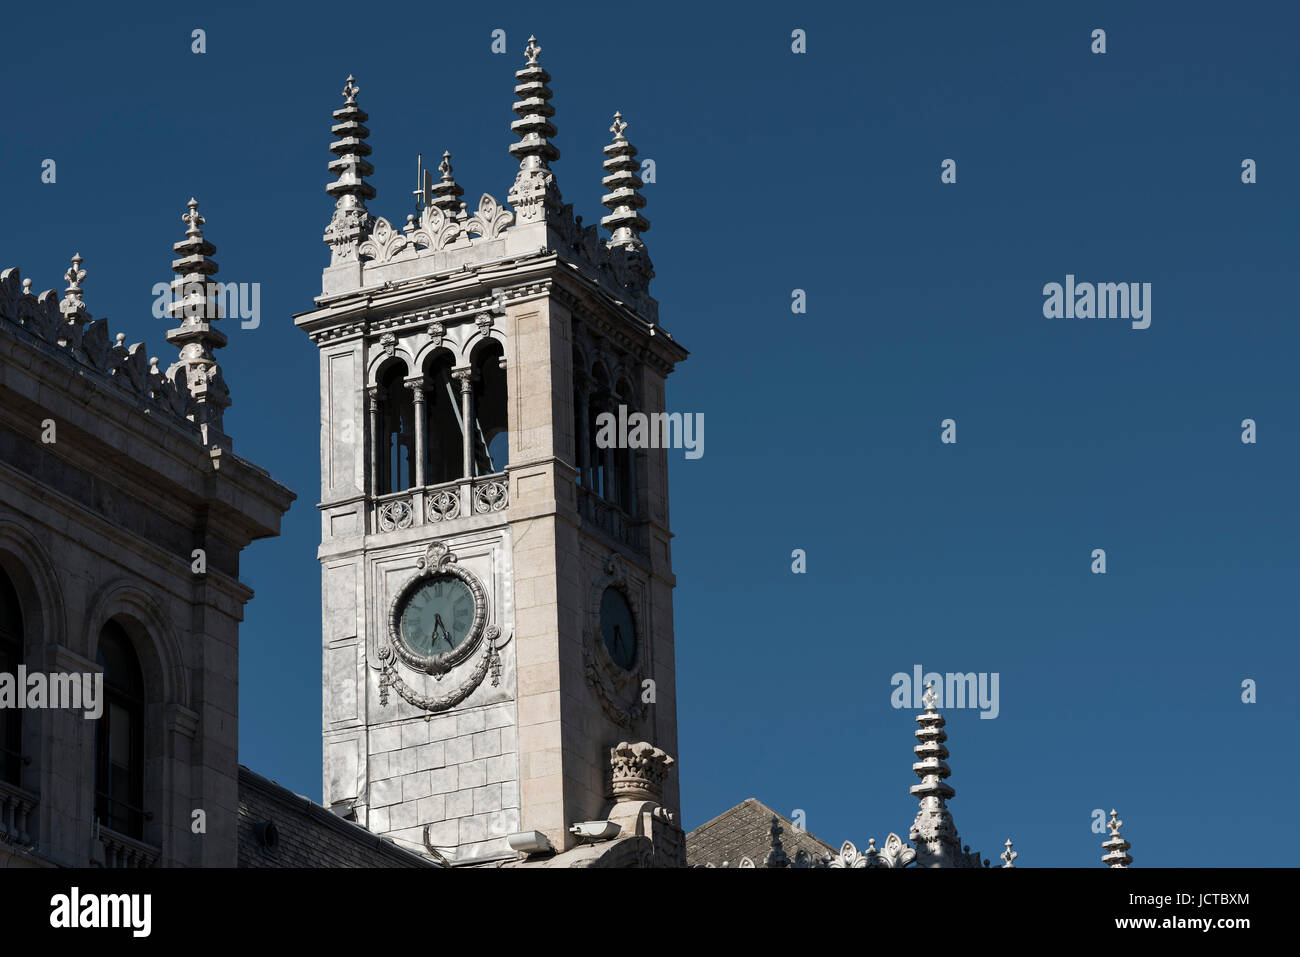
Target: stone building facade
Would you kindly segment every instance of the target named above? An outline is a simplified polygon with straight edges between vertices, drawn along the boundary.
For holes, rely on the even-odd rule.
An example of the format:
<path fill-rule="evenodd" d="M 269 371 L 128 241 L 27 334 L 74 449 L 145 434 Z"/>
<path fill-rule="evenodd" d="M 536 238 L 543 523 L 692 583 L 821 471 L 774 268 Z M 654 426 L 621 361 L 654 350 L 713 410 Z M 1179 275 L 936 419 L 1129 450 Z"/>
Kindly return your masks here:
<path fill-rule="evenodd" d="M 209 281 L 217 268 L 194 200 L 183 217 L 188 230 L 175 249 L 170 341 L 179 351 L 166 367 L 89 313 L 81 289 L 88 272 L 74 255 L 65 292 L 35 293 L 14 267 L 0 277 L 0 674 L 0 865 L 233 866 L 236 862 L 238 703 L 238 626 L 252 591 L 239 580 L 239 554 L 251 541 L 275 535 L 294 494 L 235 453 L 222 424 L 230 398 L 213 351 L 225 343 Z M 95 719 L 67 695 L 103 680 L 102 713 Z"/>

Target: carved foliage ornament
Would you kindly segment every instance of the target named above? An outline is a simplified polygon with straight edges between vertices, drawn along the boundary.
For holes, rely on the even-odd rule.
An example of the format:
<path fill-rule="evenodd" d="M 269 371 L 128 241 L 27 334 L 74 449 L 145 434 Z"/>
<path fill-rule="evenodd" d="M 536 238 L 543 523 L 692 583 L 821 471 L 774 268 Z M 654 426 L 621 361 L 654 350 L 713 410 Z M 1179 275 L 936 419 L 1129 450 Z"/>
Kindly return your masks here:
<path fill-rule="evenodd" d="M 437 251 L 450 247 L 471 245 L 475 239 L 490 240 L 498 238 L 514 221 L 514 215 L 486 192 L 480 199 L 478 208 L 473 215 L 462 221 L 431 204 L 424 207 L 417 223 L 413 216 L 405 230 L 396 229 L 382 216 L 375 220 L 368 237 L 359 246 L 358 255 L 377 264 L 416 257 L 419 249 Z"/>

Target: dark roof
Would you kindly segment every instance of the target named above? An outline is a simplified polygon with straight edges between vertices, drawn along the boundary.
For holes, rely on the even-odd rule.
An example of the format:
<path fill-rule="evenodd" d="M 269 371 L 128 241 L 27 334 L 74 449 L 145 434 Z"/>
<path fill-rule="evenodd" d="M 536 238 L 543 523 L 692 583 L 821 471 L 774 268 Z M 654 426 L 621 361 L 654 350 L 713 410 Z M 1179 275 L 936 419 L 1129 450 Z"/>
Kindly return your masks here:
<path fill-rule="evenodd" d="M 815 858 L 837 853 L 837 849 L 830 846 L 807 831 L 797 830 L 791 821 L 754 798 L 750 798 L 690 832 L 686 837 L 688 866 L 706 865 L 737 867 L 742 858 L 748 856 L 756 865 L 761 867 L 771 847 L 770 832 L 772 816 L 776 814 L 783 831 L 780 842 L 790 859 L 802 848 Z"/>
<path fill-rule="evenodd" d="M 256 773 L 241 765 L 239 771 L 238 866 L 286 868 L 301 867 L 428 867 L 437 865 L 420 855 L 409 851 Z M 267 842 L 267 823 L 274 825 L 274 840 Z"/>

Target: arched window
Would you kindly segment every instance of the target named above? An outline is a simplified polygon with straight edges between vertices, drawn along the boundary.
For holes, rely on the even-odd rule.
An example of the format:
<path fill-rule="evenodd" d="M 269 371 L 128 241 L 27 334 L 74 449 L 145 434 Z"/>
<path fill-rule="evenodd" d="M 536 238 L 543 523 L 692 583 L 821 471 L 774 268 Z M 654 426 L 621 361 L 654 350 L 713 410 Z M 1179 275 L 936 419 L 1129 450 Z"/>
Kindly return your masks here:
<path fill-rule="evenodd" d="M 104 671 L 104 711 L 97 724 L 95 764 L 95 817 L 100 824 L 129 837 L 142 839 L 144 826 L 144 684 L 140 664 L 127 632 L 118 622 L 110 620 L 103 628 L 99 638 L 97 661 Z"/>
<path fill-rule="evenodd" d="M 601 432 L 601 415 L 609 413 L 616 415 L 617 410 L 612 405 L 612 394 L 609 382 L 602 367 L 597 364 L 592 371 L 588 388 L 588 428 L 590 455 L 591 489 L 607 501 L 611 500 L 611 488 L 610 477 L 612 470 L 613 446 L 602 447 L 600 440 Z M 605 436 L 610 438 L 610 431 L 605 429 Z"/>
<path fill-rule="evenodd" d="M 636 454 L 633 449 L 625 445 L 621 445 L 615 448 L 611 460 L 611 468 L 609 480 L 609 488 L 605 497 L 613 504 L 630 516 L 636 513 L 634 471 Z M 627 406 L 629 420 L 634 409 L 630 385 L 622 378 L 615 388 L 615 397 L 612 401 L 612 411 L 617 415 L 619 406 Z M 648 434 L 644 439 L 649 440 Z"/>
<path fill-rule="evenodd" d="M 508 411 L 506 370 L 502 367 L 504 349 L 498 340 L 488 340 L 476 348 L 473 354 L 474 380 L 475 387 L 474 406 L 477 431 L 474 440 L 476 474 L 490 474 L 503 471 L 508 464 Z"/>
<path fill-rule="evenodd" d="M 460 423 L 460 401 L 458 387 L 451 377 L 454 360 L 450 352 L 439 349 L 425 365 L 426 438 L 425 443 L 426 463 L 425 474 L 427 483 L 434 485 L 456 481 L 463 476 L 461 428 Z"/>
<path fill-rule="evenodd" d="M 12 675 L 16 684 L 18 665 L 22 662 L 23 642 L 23 620 L 16 589 L 4 571 L 0 569 L 0 674 Z M 0 781 L 16 785 L 20 785 L 22 761 L 21 749 L 22 741 L 21 710 L 14 708 L 0 708 Z M 17 694 L 25 694 L 25 689 L 14 687 Z"/>
<path fill-rule="evenodd" d="M 399 361 L 389 364 L 379 377 L 380 415 L 379 495 L 407 490 L 414 485 L 415 434 L 414 401 L 412 392 L 405 384 L 405 366 Z"/>

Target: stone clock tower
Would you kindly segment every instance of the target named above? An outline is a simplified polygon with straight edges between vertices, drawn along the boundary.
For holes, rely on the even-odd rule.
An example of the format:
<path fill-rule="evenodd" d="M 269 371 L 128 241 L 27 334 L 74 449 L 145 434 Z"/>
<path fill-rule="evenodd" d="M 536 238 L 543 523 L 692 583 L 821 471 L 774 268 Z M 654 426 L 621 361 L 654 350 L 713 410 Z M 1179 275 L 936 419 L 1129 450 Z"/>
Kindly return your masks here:
<path fill-rule="evenodd" d="M 558 158 L 549 79 L 532 39 L 517 74 L 513 154 L 520 167 L 504 206 L 485 193 L 470 209 L 445 153 L 436 175 L 422 174 L 413 213 L 399 226 L 372 215 L 367 115 L 357 104 L 358 87 L 350 76 L 333 127 L 330 193 L 337 205 L 324 237 L 332 253 L 314 309 L 295 320 L 319 347 L 321 384 L 324 804 L 405 846 L 461 864 L 512 857 L 508 835 L 537 831 L 559 853 L 576 844 L 571 825 L 612 817 L 611 760 L 625 772 L 634 741 L 640 770 L 661 781 L 658 815 L 669 822 L 678 803 L 674 644 L 666 450 L 662 448 L 603 448 L 596 440 L 600 412 L 665 412 L 665 378 L 687 354 L 659 324 L 647 249 L 636 153 L 617 114 L 605 152 L 602 236 L 563 203 L 551 164 Z"/>

